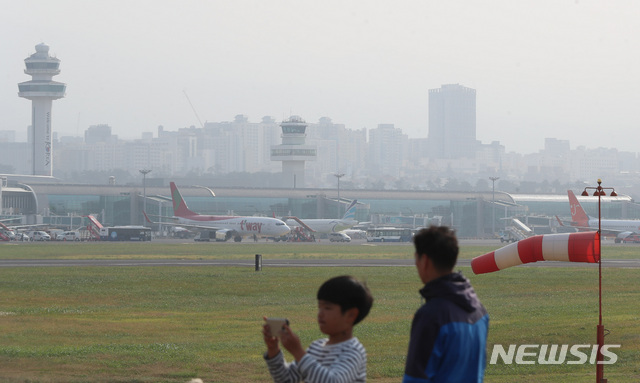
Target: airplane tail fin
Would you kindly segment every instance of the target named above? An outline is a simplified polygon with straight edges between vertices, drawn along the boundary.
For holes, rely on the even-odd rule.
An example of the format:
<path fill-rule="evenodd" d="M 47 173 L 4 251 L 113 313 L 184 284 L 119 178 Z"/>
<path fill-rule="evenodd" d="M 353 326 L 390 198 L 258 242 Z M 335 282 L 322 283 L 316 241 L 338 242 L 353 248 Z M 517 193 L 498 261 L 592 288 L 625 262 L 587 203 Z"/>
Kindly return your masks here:
<path fill-rule="evenodd" d="M 155 223 L 151 221 L 145 211 L 143 211 L 143 214 L 147 223 L 151 224 Z"/>
<path fill-rule="evenodd" d="M 173 205 L 174 215 L 177 217 L 189 216 L 198 215 L 192 211 L 188 208 L 177 187 L 174 182 L 170 182 L 171 193 Z"/>
<path fill-rule="evenodd" d="M 344 220 L 348 220 L 355 221 L 355 216 L 356 210 L 357 200 L 353 200 L 352 202 L 347 209 L 342 219 Z"/>
<path fill-rule="evenodd" d="M 571 190 L 568 190 L 568 195 L 570 204 L 570 208 L 572 220 L 576 225 L 581 226 L 588 227 L 589 223 L 589 217 L 584 210 L 574 194 Z"/>

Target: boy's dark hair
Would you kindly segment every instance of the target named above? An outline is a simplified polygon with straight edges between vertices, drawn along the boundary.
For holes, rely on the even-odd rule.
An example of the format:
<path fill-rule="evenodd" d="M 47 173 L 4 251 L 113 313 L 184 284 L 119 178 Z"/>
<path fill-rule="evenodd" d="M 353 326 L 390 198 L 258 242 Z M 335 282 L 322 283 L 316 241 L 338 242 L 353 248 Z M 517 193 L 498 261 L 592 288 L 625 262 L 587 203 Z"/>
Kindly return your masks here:
<path fill-rule="evenodd" d="M 357 324 L 367 316 L 373 303 L 373 298 L 367 286 L 352 276 L 339 276 L 330 279 L 322 284 L 317 293 L 317 299 L 327 301 L 339 305 L 343 313 L 354 307 L 358 309 L 358 315 L 353 324 Z"/>
<path fill-rule="evenodd" d="M 431 226 L 428 228 L 422 229 L 413 237 L 413 241 L 416 251 L 418 257 L 426 255 L 433 263 L 436 268 L 441 271 L 451 271 L 454 267 L 456 263 L 459 250 L 457 239 L 454 232 L 447 227 L 441 226 Z"/>

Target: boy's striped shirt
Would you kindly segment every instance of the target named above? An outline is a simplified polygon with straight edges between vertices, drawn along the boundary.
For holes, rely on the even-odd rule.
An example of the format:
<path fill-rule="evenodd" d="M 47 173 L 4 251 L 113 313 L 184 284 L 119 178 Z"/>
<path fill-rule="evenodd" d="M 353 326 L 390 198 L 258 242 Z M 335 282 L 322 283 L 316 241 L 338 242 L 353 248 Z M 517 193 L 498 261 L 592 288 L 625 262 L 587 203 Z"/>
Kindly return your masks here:
<path fill-rule="evenodd" d="M 275 383 L 295 383 L 299 382 L 314 383 L 339 383 L 366 382 L 366 350 L 356 337 L 343 342 L 332 345 L 327 344 L 328 339 L 320 339 L 313 342 L 309 347 L 306 354 L 299 363 L 293 362 L 287 365 L 281 352 L 272 359 L 265 359 Z"/>

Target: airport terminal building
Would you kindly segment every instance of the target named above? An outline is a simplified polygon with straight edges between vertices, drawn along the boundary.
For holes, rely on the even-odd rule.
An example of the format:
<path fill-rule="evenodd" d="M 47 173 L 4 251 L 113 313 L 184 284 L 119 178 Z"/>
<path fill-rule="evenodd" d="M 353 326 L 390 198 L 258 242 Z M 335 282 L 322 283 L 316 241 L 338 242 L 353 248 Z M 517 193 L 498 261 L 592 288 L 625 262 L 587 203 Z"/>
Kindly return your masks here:
<path fill-rule="evenodd" d="M 357 199 L 356 219 L 371 226 L 422 227 L 435 224 L 453 227 L 461 238 L 489 238 L 510 224 L 511 219 L 516 217 L 539 234 L 562 230 L 555 216 L 571 221 L 568 194 L 546 195 L 512 194 L 503 192 L 422 191 L 414 190 L 340 190 L 340 201 L 336 189 L 297 188 L 293 189 L 215 188 L 215 197 L 205 186 L 181 185 L 178 180 L 178 186 L 190 209 L 201 214 L 229 215 L 296 216 L 300 218 L 339 218 L 351 201 Z M 145 223 L 142 213 L 145 196 L 147 215 L 171 217 L 173 212 L 168 181 L 160 179 L 147 180 L 146 185 L 91 185 L 58 183 L 47 177 L 25 177 L 3 176 L 1 194 L 2 218 L 19 218 L 16 222 L 27 224 L 41 223 L 75 228 L 87 225 L 85 216 L 91 214 L 107 225 L 140 225 Z M 610 219 L 640 219 L 640 206 L 629 196 L 602 197 L 602 217 Z M 598 197 L 578 197 L 589 216 L 598 217 Z M 575 190 L 577 196 L 583 191 Z"/>

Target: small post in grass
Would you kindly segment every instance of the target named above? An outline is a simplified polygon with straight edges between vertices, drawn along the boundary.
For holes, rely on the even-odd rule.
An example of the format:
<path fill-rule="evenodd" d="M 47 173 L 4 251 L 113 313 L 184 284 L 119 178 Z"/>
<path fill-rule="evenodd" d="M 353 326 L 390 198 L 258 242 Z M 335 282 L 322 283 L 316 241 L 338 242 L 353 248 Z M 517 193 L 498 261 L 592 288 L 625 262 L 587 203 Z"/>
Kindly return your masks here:
<path fill-rule="evenodd" d="M 255 257 L 255 271 L 261 271 L 262 267 L 262 255 L 260 254 L 256 254 Z"/>

